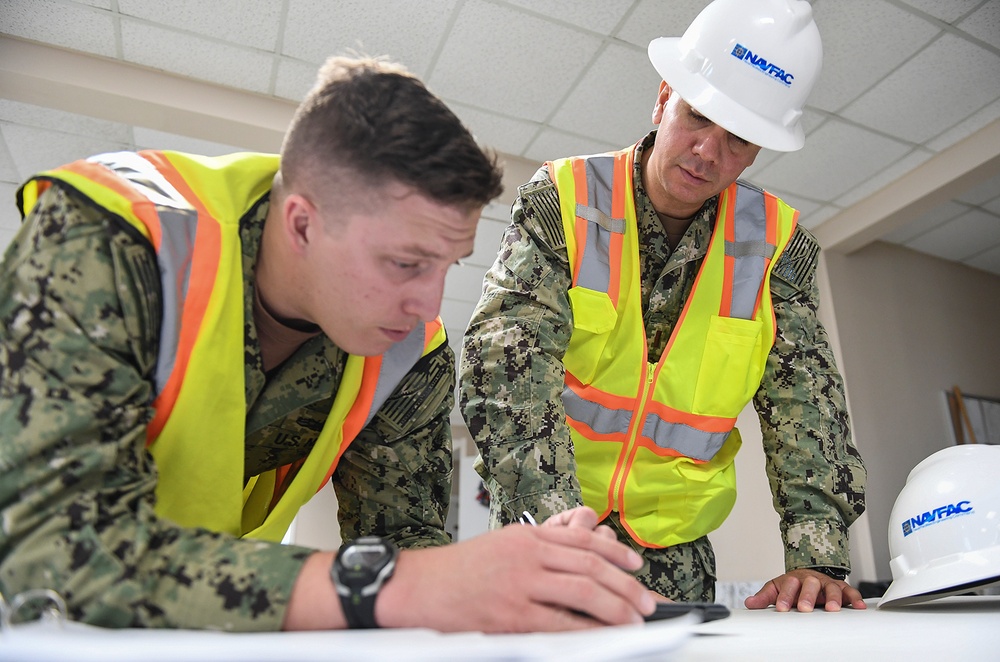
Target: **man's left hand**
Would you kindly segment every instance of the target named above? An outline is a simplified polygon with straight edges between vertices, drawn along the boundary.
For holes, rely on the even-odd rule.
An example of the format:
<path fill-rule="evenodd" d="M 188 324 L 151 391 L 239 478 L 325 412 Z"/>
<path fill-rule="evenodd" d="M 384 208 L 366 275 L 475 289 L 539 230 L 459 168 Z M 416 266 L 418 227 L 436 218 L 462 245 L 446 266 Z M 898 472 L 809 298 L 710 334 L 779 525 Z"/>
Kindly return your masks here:
<path fill-rule="evenodd" d="M 843 581 L 834 579 L 818 571 L 807 569 L 798 569 L 786 573 L 768 582 L 754 595 L 747 598 L 745 602 L 746 609 L 763 609 L 773 605 L 778 612 L 790 611 L 793 607 L 802 612 L 811 612 L 817 606 L 822 606 L 827 611 L 839 611 L 842 605 L 848 605 L 855 609 L 865 609 L 866 606 L 859 591 Z"/>

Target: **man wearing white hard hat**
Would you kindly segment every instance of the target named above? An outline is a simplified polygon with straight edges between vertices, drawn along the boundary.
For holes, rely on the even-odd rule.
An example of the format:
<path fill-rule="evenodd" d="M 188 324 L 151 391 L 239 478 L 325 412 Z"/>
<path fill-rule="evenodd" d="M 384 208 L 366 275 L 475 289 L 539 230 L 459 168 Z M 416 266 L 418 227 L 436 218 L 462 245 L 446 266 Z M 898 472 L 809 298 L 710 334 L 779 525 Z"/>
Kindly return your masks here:
<path fill-rule="evenodd" d="M 489 490 L 491 526 L 514 521 L 526 510 L 539 520 L 584 503 L 645 558 L 639 577 L 654 592 L 674 600 L 713 601 L 716 559 L 707 536 L 726 519 L 736 498 L 734 459 L 742 441 L 734 421 L 751 400 L 760 417 L 767 470 L 784 543 L 786 572 L 746 599 L 747 608 L 814 609 L 865 608 L 859 592 L 844 582 L 850 569 L 848 527 L 864 510 L 865 468 L 850 436 L 842 379 L 817 314 L 818 294 L 814 276 L 820 246 L 798 222 L 798 212 L 773 195 L 737 179 L 763 148 L 790 152 L 803 146 L 802 110 L 821 67 L 822 46 L 809 3 L 799 0 L 716 0 L 702 11 L 681 38 L 658 38 L 649 45 L 649 58 L 662 78 L 651 116 L 658 128 L 634 145 L 617 152 L 549 161 L 518 192 L 509 226 L 464 340 L 460 392 L 463 414 L 482 456 L 477 466 Z"/>

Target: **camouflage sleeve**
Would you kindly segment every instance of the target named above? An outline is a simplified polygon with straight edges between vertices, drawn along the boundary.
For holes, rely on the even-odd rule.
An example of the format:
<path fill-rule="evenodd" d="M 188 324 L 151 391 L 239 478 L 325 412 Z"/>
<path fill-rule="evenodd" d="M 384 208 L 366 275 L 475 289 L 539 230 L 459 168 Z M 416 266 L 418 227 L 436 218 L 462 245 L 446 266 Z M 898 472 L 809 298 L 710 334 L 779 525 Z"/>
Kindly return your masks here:
<path fill-rule="evenodd" d="M 73 619 L 108 627 L 208 628 L 226 630 L 280 630 L 291 587 L 309 550 L 180 528 L 153 514 L 156 469 L 145 447 L 145 426 L 150 417 L 151 374 L 159 328 L 159 296 L 154 255 L 113 220 L 71 192 L 56 185 L 48 190 L 27 218 L 0 265 L 0 589 L 8 597 L 31 588 L 53 588 L 64 596 Z"/>
<path fill-rule="evenodd" d="M 866 470 L 851 437 L 842 378 L 838 370 L 825 330 L 817 318 L 818 290 L 814 276 L 819 247 L 812 235 L 800 227 L 773 270 L 771 285 L 778 330 L 775 345 L 770 353 L 761 387 L 754 400 L 761 421 L 767 471 L 785 548 L 786 569 L 823 566 L 850 569 L 848 527 L 864 510 Z"/>
<path fill-rule="evenodd" d="M 554 187 L 542 171 L 532 182 L 522 187 L 495 262 L 485 277 L 483 294 L 473 314 L 465 339 L 460 374 L 460 403 L 469 429 L 481 454 L 482 464 L 477 466 L 491 494 L 491 526 L 496 526 L 516 520 L 523 510 L 533 513 L 539 521 L 582 502 L 571 442 L 561 398 L 564 379 L 562 359 L 572 331 L 572 319 L 567 293 L 570 283 L 568 264 Z"/>
<path fill-rule="evenodd" d="M 452 468 L 452 445 L 450 413 L 454 406 L 455 364 L 454 353 L 446 343 L 421 359 L 403 380 L 377 414 L 345 452 L 336 470 L 334 484 L 337 494 L 342 538 L 347 541 L 363 535 L 381 535 L 390 537 L 401 547 L 425 547 L 445 544 L 451 541 L 444 528 L 451 494 Z"/>

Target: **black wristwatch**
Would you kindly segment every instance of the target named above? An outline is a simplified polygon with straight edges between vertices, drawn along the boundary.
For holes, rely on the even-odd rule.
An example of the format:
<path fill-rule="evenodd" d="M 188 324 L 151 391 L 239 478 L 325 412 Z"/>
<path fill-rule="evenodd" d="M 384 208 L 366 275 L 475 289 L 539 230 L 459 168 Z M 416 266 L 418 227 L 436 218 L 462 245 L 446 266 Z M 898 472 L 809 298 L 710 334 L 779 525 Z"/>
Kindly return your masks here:
<path fill-rule="evenodd" d="M 331 577 L 339 597 L 345 617 L 350 628 L 379 628 L 374 615 L 375 601 L 381 588 L 394 572 L 399 549 L 390 541 L 379 537 L 368 536 L 359 538 L 342 546 L 339 551 L 331 568 Z"/>

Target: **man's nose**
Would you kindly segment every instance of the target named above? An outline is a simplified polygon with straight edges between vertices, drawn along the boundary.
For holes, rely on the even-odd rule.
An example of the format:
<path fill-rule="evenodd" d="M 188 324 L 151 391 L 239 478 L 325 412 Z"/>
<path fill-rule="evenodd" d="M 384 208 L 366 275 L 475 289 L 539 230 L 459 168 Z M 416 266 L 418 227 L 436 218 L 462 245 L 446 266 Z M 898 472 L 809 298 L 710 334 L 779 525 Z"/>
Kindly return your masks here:
<path fill-rule="evenodd" d="M 441 270 L 411 283 L 412 287 L 408 289 L 406 298 L 404 300 L 404 312 L 418 317 L 425 322 L 431 321 L 437 318 L 440 312 L 441 305 L 445 283 L 445 270 Z"/>
<path fill-rule="evenodd" d="M 704 160 L 714 162 L 718 160 L 723 145 L 727 134 L 726 130 L 714 124 L 711 128 L 706 128 L 698 134 L 698 139 L 695 143 L 694 152 Z"/>

